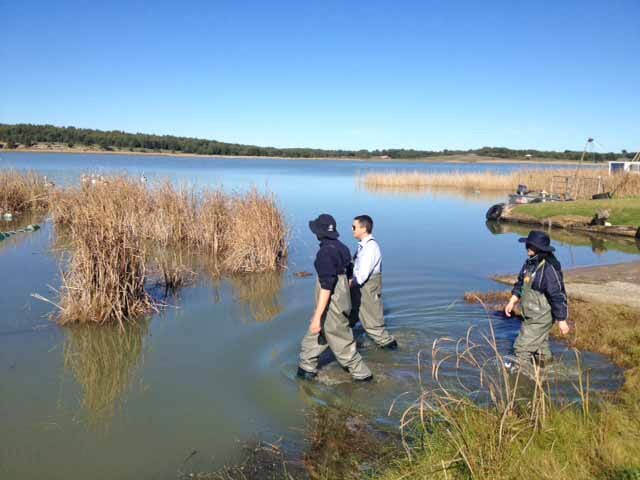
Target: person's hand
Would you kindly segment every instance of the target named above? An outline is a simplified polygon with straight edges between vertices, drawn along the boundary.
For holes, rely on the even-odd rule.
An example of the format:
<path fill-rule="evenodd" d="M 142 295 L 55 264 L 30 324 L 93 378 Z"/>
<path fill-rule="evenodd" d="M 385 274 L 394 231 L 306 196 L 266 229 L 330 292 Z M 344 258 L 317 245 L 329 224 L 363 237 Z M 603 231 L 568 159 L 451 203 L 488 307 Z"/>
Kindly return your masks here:
<path fill-rule="evenodd" d="M 570 328 L 568 322 L 565 320 L 561 320 L 557 322 L 560 332 L 563 336 L 568 334 L 570 330 Z"/>
<path fill-rule="evenodd" d="M 321 331 L 321 319 L 314 316 L 315 317 L 312 317 L 309 329 L 310 333 L 315 334 L 319 334 Z"/>
<path fill-rule="evenodd" d="M 505 314 L 507 317 L 511 317 L 512 313 L 513 310 L 518 300 L 517 297 L 512 297 L 509 302 L 505 307 Z"/>

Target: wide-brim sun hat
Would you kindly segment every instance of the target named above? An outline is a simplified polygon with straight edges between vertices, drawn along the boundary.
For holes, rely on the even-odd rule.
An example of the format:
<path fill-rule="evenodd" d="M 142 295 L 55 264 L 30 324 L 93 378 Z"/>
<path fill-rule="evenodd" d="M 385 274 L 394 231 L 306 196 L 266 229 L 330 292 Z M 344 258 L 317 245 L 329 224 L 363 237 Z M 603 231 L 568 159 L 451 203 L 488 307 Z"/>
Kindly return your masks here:
<path fill-rule="evenodd" d="M 535 247 L 537 250 L 550 253 L 555 251 L 555 248 L 550 244 L 550 240 L 549 236 L 545 233 L 541 231 L 534 230 L 529 232 L 528 236 L 526 237 L 519 238 L 519 242 Z"/>
<path fill-rule="evenodd" d="M 309 221 L 309 226 L 310 230 L 320 238 L 324 238 L 337 239 L 339 236 L 336 225 L 336 221 L 331 215 L 327 214 L 320 214 L 316 219 Z"/>

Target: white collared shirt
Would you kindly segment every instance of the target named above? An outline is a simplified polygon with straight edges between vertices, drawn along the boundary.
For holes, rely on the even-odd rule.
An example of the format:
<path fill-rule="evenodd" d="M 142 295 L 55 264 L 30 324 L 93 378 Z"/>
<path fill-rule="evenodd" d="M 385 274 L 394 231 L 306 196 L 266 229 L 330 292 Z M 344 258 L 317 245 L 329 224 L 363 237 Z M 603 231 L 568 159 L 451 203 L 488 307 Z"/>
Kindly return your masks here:
<path fill-rule="evenodd" d="M 372 275 L 381 273 L 381 266 L 382 260 L 380 248 L 377 242 L 371 234 L 358 243 L 358 248 L 356 253 L 354 256 L 354 270 L 353 274 L 355 280 L 358 285 L 363 285 L 370 277 Z"/>

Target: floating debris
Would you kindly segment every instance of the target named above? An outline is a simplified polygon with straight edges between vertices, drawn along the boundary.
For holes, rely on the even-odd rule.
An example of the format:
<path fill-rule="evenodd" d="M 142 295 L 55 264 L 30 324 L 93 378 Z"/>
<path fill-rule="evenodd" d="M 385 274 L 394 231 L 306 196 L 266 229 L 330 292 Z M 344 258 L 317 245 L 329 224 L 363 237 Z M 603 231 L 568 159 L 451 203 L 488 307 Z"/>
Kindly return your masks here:
<path fill-rule="evenodd" d="M 301 271 L 299 272 L 295 272 L 294 275 L 295 277 L 300 278 L 304 278 L 314 275 L 310 272 L 306 271 Z"/>
<path fill-rule="evenodd" d="M 0 232 L 0 241 L 4 240 L 19 233 L 23 233 L 34 232 L 40 229 L 40 226 L 36 224 L 31 225 L 31 224 L 21 229 L 3 232 Z"/>

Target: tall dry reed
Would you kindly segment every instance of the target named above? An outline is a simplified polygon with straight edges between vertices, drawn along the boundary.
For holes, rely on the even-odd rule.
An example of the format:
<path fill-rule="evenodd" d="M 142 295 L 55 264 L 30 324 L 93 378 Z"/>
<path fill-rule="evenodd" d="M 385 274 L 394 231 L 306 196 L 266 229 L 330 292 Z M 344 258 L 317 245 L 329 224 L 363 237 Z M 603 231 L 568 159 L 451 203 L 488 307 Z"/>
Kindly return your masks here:
<path fill-rule="evenodd" d="M 288 230 L 283 216 L 273 196 L 269 194 L 262 194 L 254 189 L 243 195 L 236 195 L 231 199 L 229 207 L 230 216 L 227 223 L 228 229 L 225 233 L 226 245 L 226 254 L 222 264 L 224 270 L 231 272 L 260 272 L 273 271 L 287 254 L 287 242 Z"/>
<path fill-rule="evenodd" d="M 459 171 L 443 173 L 406 172 L 392 171 L 380 173 L 366 173 L 358 176 L 357 181 L 367 189 L 373 191 L 394 190 L 398 191 L 423 190 L 442 188 L 453 188 L 461 190 L 494 191 L 515 192 L 517 185 L 524 184 L 531 190 L 544 190 L 551 193 L 566 193 L 565 177 L 569 179 L 569 186 L 577 176 L 579 184 L 578 196 L 584 198 L 598 192 L 598 177 L 601 178 L 603 191 L 615 192 L 616 196 L 640 196 L 640 175 L 631 174 L 613 175 L 609 176 L 606 169 L 585 169 L 523 169 L 507 173 L 485 172 L 463 172 Z"/>
<path fill-rule="evenodd" d="M 47 182 L 45 177 L 35 172 L 23 172 L 11 169 L 7 170 L 0 170 L 0 214 L 5 213 L 15 214 L 30 211 L 45 211 L 49 205 L 49 198 L 53 185 Z"/>
<path fill-rule="evenodd" d="M 106 185 L 86 187 L 66 192 L 59 197 L 61 201 L 54 207 L 54 219 L 67 223 L 70 252 L 68 267 L 63 274 L 63 285 L 61 290 L 59 323 L 63 324 L 72 323 L 118 323 L 122 328 L 127 321 L 153 309 L 153 302 L 145 290 L 147 246 L 143 237 L 136 210 L 132 207 L 140 195 L 140 190 L 123 181 L 114 183 L 120 195 L 113 195 Z"/>
<path fill-rule="evenodd" d="M 194 273 L 182 263 L 182 256 L 158 252 L 184 250 L 205 257 L 204 264 L 215 267 L 215 274 L 277 271 L 281 266 L 286 255 L 288 230 L 274 197 L 270 194 L 252 190 L 244 194 L 229 195 L 220 190 L 198 191 L 191 187 L 176 187 L 168 182 L 150 187 L 126 176 L 102 178 L 97 183 L 67 188 L 56 193 L 51 211 L 55 223 L 69 244 L 71 257 L 65 273 L 60 305 L 60 322 L 92 322 L 103 323 L 114 321 L 122 325 L 125 321 L 153 308 L 153 304 L 145 289 L 148 267 L 159 270 L 167 289 L 175 289 Z"/>

